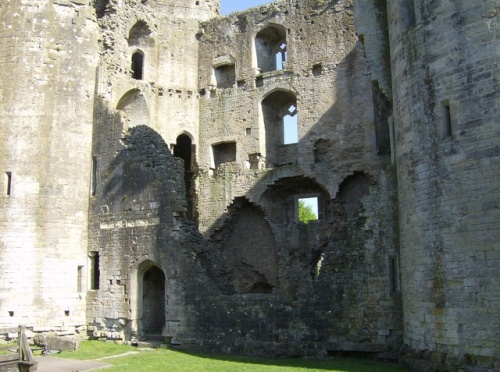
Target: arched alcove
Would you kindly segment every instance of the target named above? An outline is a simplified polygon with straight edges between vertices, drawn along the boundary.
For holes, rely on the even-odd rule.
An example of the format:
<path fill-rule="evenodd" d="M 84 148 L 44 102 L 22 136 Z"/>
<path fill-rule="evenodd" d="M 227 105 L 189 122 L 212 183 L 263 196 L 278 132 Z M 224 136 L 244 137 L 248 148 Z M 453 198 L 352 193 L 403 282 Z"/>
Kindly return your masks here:
<path fill-rule="evenodd" d="M 145 98 L 142 92 L 138 88 L 125 93 L 118 103 L 117 110 L 121 111 L 123 120 L 128 128 L 134 127 L 140 125 L 150 126 L 150 116 L 148 106 Z"/>
<path fill-rule="evenodd" d="M 128 38 L 128 42 L 129 46 L 143 47 L 144 48 L 150 47 L 154 47 L 155 43 L 154 36 L 153 38 L 153 33 L 147 23 L 142 20 L 138 20 L 134 25 L 129 32 Z"/>
<path fill-rule="evenodd" d="M 238 294 L 253 293 L 270 294 L 278 284 L 278 262 L 276 242 L 271 228 L 265 217 L 264 212 L 254 204 L 249 202 L 246 198 L 237 198 L 229 208 L 229 215 L 224 224 L 221 249 L 232 285 Z"/>

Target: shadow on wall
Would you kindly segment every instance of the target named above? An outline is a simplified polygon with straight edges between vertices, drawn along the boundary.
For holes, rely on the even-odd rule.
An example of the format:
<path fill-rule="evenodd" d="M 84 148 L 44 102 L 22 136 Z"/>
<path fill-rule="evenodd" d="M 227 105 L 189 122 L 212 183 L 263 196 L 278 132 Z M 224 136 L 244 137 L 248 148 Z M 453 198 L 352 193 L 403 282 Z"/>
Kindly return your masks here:
<path fill-rule="evenodd" d="M 311 149 L 308 160 L 287 161 L 267 171 L 248 193 L 253 198 L 237 197 L 228 208 L 228 213 L 214 223 L 211 230 L 210 245 L 197 256 L 203 270 L 217 289 L 212 291 L 186 286 L 197 296 L 193 304 L 197 335 L 207 347 L 230 352 L 281 355 L 313 355 L 338 352 L 396 355 L 402 342 L 400 298 L 395 289 L 394 258 L 397 254 L 395 225 L 395 171 L 390 166 L 389 118 L 391 114 L 391 104 L 379 87 L 365 72 L 369 68 L 361 44 L 357 44 L 336 67 L 336 101 L 298 142 L 299 153 L 306 148 Z M 318 201 L 319 220 L 306 224 L 298 221 L 298 201 L 299 197 L 315 197 Z M 285 96 L 280 104 L 286 105 L 292 97 Z M 328 191 L 326 184 L 337 189 Z M 223 169 L 218 176 L 225 177 Z"/>

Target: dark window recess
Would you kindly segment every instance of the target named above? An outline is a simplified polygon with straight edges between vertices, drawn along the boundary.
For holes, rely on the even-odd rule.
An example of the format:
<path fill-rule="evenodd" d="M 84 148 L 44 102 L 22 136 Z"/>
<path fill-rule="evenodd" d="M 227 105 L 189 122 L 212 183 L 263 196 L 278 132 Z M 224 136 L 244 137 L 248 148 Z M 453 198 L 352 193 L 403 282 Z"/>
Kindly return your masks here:
<path fill-rule="evenodd" d="M 97 157 L 94 156 L 92 160 L 92 169 L 91 188 L 91 195 L 94 196 L 96 195 L 97 189 L 97 184 L 98 168 L 98 164 Z"/>
<path fill-rule="evenodd" d="M 397 267 L 397 262 L 396 257 L 389 257 L 389 278 L 390 292 L 393 293 L 398 292 L 398 288 Z"/>
<path fill-rule="evenodd" d="M 6 195 L 9 196 L 11 195 L 12 181 L 12 173 L 10 172 L 6 172 Z"/>
<path fill-rule="evenodd" d="M 99 270 L 100 265 L 99 261 L 100 261 L 98 252 L 91 252 L 90 255 L 90 265 L 91 289 L 94 290 L 98 290 L 100 285 L 100 268 Z"/>
<path fill-rule="evenodd" d="M 143 53 L 138 51 L 139 52 L 135 52 L 132 56 L 132 63 L 131 67 L 132 71 L 132 78 L 138 80 L 142 80 L 143 78 L 143 71 L 144 57 Z"/>
<path fill-rule="evenodd" d="M 452 123 L 451 110 L 450 105 L 448 101 L 444 101 L 446 102 L 443 102 L 444 116 L 444 122 L 443 126 L 442 135 L 443 138 L 448 137 L 452 135 Z"/>
<path fill-rule="evenodd" d="M 388 98 L 381 89 L 378 81 L 372 81 L 372 88 L 374 111 L 375 130 L 377 150 L 378 154 L 380 155 L 391 154 L 390 131 L 389 119 L 392 114 L 392 104 Z"/>
<path fill-rule="evenodd" d="M 214 72 L 217 88 L 229 88 L 233 87 L 236 80 L 236 72 L 235 65 L 234 64 L 230 65 L 225 65 L 214 68 Z"/>
<path fill-rule="evenodd" d="M 192 182 L 193 176 L 192 165 L 195 153 L 195 149 L 189 136 L 185 134 L 180 134 L 177 138 L 173 153 L 175 157 L 181 158 L 184 163 L 184 175 L 186 196 L 188 204 L 188 218 L 192 219 L 193 213 L 193 197 Z"/>
<path fill-rule="evenodd" d="M 313 65 L 312 69 L 312 73 L 314 77 L 318 77 L 318 76 L 322 75 L 323 71 L 323 67 L 321 63 Z"/>
<path fill-rule="evenodd" d="M 225 142 L 227 143 L 222 143 L 212 146 L 213 155 L 214 163 L 215 168 L 219 167 L 221 164 L 236 161 L 236 142 Z"/>

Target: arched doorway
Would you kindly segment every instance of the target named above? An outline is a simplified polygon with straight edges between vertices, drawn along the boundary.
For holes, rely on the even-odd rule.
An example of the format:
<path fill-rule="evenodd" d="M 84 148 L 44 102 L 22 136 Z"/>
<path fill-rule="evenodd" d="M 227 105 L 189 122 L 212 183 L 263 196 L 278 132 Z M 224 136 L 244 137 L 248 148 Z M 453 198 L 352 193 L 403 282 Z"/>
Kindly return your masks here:
<path fill-rule="evenodd" d="M 144 273 L 143 280 L 143 291 L 142 295 L 143 299 L 142 304 L 143 308 L 142 315 L 142 326 L 143 332 L 147 335 L 161 334 L 163 328 L 165 324 L 165 276 L 162 270 L 155 266 L 153 266 Z"/>

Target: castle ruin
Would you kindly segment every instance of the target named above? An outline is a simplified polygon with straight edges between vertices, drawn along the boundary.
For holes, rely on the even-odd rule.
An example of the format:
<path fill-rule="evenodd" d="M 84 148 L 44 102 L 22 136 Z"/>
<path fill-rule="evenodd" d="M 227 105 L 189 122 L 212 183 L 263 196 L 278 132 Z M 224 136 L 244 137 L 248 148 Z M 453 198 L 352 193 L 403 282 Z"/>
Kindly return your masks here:
<path fill-rule="evenodd" d="M 144 340 L 161 337 L 180 347 L 230 353 L 300 356 L 370 355 L 386 359 L 402 359 L 419 370 L 495 371 L 500 369 L 500 2 L 496 0 L 282 0 L 226 16 L 219 16 L 219 0 L 3 0 L 0 5 L 1 22 L 0 115 L 0 335 L 7 337 L 22 323 L 33 333 L 74 334 L 112 340 Z M 300 201 L 308 199 L 316 206 L 318 219 L 304 224 L 298 217 Z"/>

